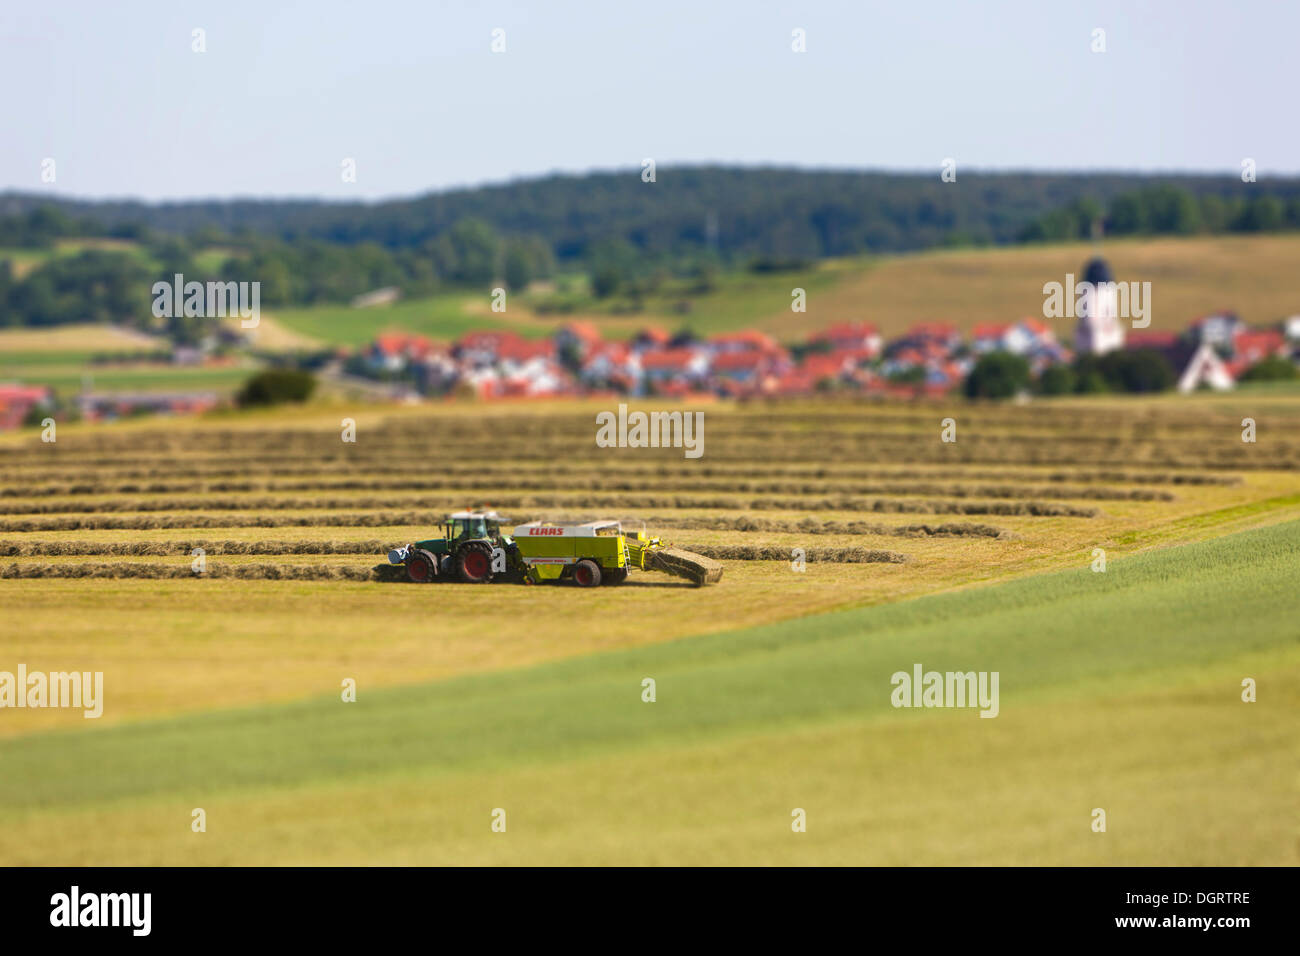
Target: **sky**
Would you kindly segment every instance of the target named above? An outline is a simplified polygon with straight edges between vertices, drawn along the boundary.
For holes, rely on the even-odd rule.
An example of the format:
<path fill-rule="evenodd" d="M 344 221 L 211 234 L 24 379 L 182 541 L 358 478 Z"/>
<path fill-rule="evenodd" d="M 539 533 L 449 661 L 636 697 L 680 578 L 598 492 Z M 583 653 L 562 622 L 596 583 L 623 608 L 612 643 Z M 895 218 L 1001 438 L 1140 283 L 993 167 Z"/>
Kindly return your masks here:
<path fill-rule="evenodd" d="M 961 169 L 1199 171 L 1238 176 L 1244 159 L 1254 159 L 1261 177 L 1300 174 L 1300 60 L 1293 50 L 1300 23 L 1298 2 L 1065 2 L 792 2 L 676 0 L 318 2 L 72 2 L 6 2 L 0 16 L 0 77 L 6 91 L 0 119 L 0 188 L 73 197 L 163 199 L 255 197 L 384 198 L 559 172 L 703 163 L 935 171 L 950 157 Z M 794 30 L 804 30 L 806 52 L 794 52 Z M 503 31 L 505 52 L 492 52 L 495 30 Z M 1104 30 L 1105 52 L 1093 52 L 1098 30 Z"/>

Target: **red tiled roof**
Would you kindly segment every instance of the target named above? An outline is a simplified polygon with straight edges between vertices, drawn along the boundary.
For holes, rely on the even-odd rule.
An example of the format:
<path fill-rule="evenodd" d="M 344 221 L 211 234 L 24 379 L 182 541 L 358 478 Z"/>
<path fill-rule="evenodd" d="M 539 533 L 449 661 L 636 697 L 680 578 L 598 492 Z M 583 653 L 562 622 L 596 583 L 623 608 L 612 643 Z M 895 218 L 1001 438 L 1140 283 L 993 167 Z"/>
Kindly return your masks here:
<path fill-rule="evenodd" d="M 1274 354 L 1284 349 L 1286 342 L 1285 338 L 1280 332 L 1269 330 L 1262 331 L 1247 331 L 1239 332 L 1235 337 L 1233 343 L 1234 350 L 1238 355 L 1251 354 L 1262 356 L 1266 354 Z"/>
<path fill-rule="evenodd" d="M 766 333 L 756 330 L 743 330 L 737 332 L 720 334 L 709 338 L 710 343 L 716 345 L 743 345 L 752 350 L 767 351 L 778 351 L 780 347 L 776 340 Z"/>
<path fill-rule="evenodd" d="M 508 359 L 521 362 L 536 358 L 551 359 L 555 356 L 554 343 L 549 340 L 540 340 L 532 341 L 521 339 L 507 340 L 498 347 L 496 355 L 500 359 Z"/>
<path fill-rule="evenodd" d="M 727 353 L 716 356 L 713 360 L 712 367 L 715 371 L 724 371 L 760 368 L 769 363 L 769 356 L 762 352 L 754 351 L 746 351 L 742 352 Z"/>
<path fill-rule="evenodd" d="M 559 329 L 568 332 L 580 340 L 589 345 L 602 341 L 602 336 L 600 330 L 593 322 L 585 320 L 575 320 L 564 323 Z"/>
<path fill-rule="evenodd" d="M 1126 348 L 1131 349 L 1151 348 L 1156 349 L 1170 348 L 1176 345 L 1178 341 L 1178 335 L 1174 332 L 1154 330 L 1135 330 L 1128 335 L 1126 341 Z"/>
<path fill-rule="evenodd" d="M 15 401 L 36 402 L 42 401 L 49 397 L 50 389 L 44 386 L 32 386 L 17 384 L 0 384 L 0 402 L 11 402 Z"/>
<path fill-rule="evenodd" d="M 680 348 L 676 349 L 654 350 L 643 353 L 641 361 L 644 369 L 686 369 L 695 358 L 695 353 L 689 349 Z"/>
<path fill-rule="evenodd" d="M 838 358 L 833 355 L 819 355 L 815 354 L 807 356 L 797 370 L 816 379 L 838 376 L 844 372 L 847 364 L 844 358 Z"/>
<path fill-rule="evenodd" d="M 858 340 L 878 336 L 879 332 L 878 328 L 873 324 L 861 322 L 844 322 L 834 324 L 811 336 L 809 341 L 831 341 Z"/>
<path fill-rule="evenodd" d="M 521 337 L 516 333 L 506 330 L 492 330 L 465 333 L 456 343 L 457 347 L 473 349 L 499 349 L 505 342 L 518 342 L 522 341 Z"/>

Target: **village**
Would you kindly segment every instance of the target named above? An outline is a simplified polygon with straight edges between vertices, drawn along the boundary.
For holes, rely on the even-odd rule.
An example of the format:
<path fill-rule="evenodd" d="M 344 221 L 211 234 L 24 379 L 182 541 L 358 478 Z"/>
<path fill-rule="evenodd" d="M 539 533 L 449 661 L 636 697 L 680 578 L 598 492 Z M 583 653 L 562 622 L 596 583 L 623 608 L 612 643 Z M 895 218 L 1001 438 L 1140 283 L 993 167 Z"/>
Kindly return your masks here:
<path fill-rule="evenodd" d="M 1034 384 L 1049 382 L 1048 370 L 1069 368 L 1082 356 L 1104 357 L 1113 353 L 1156 353 L 1172 374 L 1171 385 L 1181 392 L 1230 389 L 1261 362 L 1300 362 L 1300 314 L 1269 328 L 1252 328 L 1230 310 L 1217 311 L 1192 321 L 1182 332 L 1126 327 L 1109 266 L 1100 258 L 1085 264 L 1084 277 L 1098 293 L 1081 299 L 1072 334 L 1060 336 L 1048 321 L 1030 316 L 1003 323 L 976 323 L 967 337 L 954 322 L 921 322 L 889 340 L 868 320 L 835 323 L 795 344 L 783 344 L 767 332 L 748 329 L 705 336 L 648 325 L 626 340 L 607 340 L 593 320 L 568 320 L 545 337 L 531 338 L 510 329 L 477 329 L 448 342 L 401 330 L 382 331 L 365 347 L 338 349 L 311 361 L 322 381 L 384 401 L 548 399 L 585 396 L 611 396 L 682 401 L 794 397 L 825 393 L 857 394 L 884 399 L 938 398 L 959 392 L 982 357 L 999 353 L 1022 358 Z M 68 405 L 79 419 L 92 422 L 155 414 L 196 415 L 221 406 L 226 399 L 211 390 L 120 393 L 85 390 Z M 0 384 L 0 431 L 40 423 L 42 412 L 54 409 L 54 390 L 36 383 Z M 178 346 L 171 360 L 178 365 L 232 360 L 207 357 Z"/>
<path fill-rule="evenodd" d="M 1086 300 L 1065 343 L 1048 322 L 1031 316 L 999 324 L 975 324 L 968 339 L 954 323 L 918 323 L 889 341 L 868 321 L 836 323 L 789 347 L 762 331 L 744 330 L 703 337 L 646 326 L 627 341 L 607 341 L 593 321 L 570 321 L 544 339 L 528 339 L 511 330 L 474 331 L 448 343 L 398 331 L 381 334 L 359 353 L 339 356 L 349 375 L 391 383 L 396 397 L 460 396 L 483 399 L 532 398 L 597 394 L 680 399 L 778 397 L 838 391 L 901 399 L 944 396 L 959 390 L 982 355 L 1005 353 L 1023 358 L 1036 380 L 1052 366 L 1070 366 L 1080 355 L 1102 356 L 1118 351 L 1157 353 L 1168 364 L 1179 392 L 1231 389 L 1247 371 L 1268 358 L 1295 363 L 1300 354 L 1300 316 L 1292 316 L 1276 328 L 1253 329 L 1227 309 L 1194 320 L 1182 333 L 1144 329 L 1125 331 L 1108 264 L 1098 258 L 1085 265 L 1085 276 L 1100 292 Z"/>

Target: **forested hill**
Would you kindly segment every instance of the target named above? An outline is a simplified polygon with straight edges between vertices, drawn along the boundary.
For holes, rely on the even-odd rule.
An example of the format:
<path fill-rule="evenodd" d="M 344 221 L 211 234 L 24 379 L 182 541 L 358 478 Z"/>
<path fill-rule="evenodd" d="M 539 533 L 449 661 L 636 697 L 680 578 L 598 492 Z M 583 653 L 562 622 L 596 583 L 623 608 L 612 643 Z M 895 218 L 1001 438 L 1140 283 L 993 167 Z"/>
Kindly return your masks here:
<path fill-rule="evenodd" d="M 926 174 L 820 171 L 773 168 L 659 167 L 655 182 L 643 182 L 640 168 L 582 175 L 558 175 L 372 203 L 278 200 L 187 201 L 169 203 L 54 201 L 68 217 L 95 222 L 109 233 L 129 235 L 133 229 L 186 234 L 247 232 L 290 240 L 312 238 L 347 244 L 372 241 L 393 249 L 417 248 L 466 219 L 480 219 L 502 234 L 542 237 L 561 260 L 587 257 L 591 247 L 605 240 L 625 240 L 643 252 L 658 256 L 693 256 L 710 247 L 724 258 L 767 256 L 810 259 L 863 252 L 905 251 L 955 243 L 998 243 L 1055 237 L 1123 195 L 1169 186 L 1200 201 L 1216 196 L 1209 208 L 1239 209 L 1265 195 L 1287 215 L 1300 205 L 1300 179 L 1269 180 L 1247 185 L 1234 176 L 958 172 L 957 182 L 942 183 L 938 169 Z M 48 193 L 8 193 L 0 196 L 0 216 L 13 216 L 52 202 Z"/>

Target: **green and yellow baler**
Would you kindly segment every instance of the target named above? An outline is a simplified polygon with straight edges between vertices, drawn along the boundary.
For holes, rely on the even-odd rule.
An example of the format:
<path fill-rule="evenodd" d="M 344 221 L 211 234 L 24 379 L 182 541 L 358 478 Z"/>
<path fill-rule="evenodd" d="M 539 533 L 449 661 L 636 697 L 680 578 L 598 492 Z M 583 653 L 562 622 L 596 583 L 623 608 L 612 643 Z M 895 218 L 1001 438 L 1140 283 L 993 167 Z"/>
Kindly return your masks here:
<path fill-rule="evenodd" d="M 405 564 L 410 581 L 422 582 L 455 577 L 471 583 L 499 580 L 515 580 L 530 584 L 551 581 L 570 581 L 584 587 L 624 583 L 631 568 L 647 571 L 658 571 L 689 579 L 698 586 L 719 582 L 723 565 L 698 554 L 665 546 L 659 538 L 624 530 L 618 521 L 604 520 L 575 524 L 552 524 L 536 521 L 516 527 L 510 536 L 500 532 L 501 517 L 492 512 L 462 512 L 449 516 L 445 538 L 420 541 L 389 553 L 391 564 Z"/>

